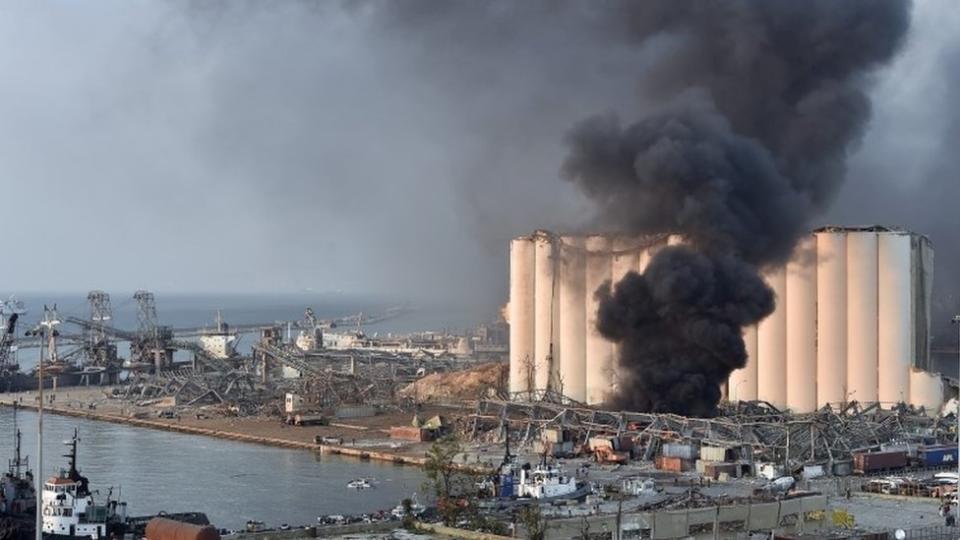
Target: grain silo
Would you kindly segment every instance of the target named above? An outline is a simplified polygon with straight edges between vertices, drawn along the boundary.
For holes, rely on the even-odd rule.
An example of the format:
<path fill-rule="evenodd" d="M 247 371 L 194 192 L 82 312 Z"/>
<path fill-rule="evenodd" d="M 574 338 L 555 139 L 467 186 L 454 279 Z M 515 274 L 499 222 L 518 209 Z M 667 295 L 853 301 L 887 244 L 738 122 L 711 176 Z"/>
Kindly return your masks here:
<path fill-rule="evenodd" d="M 786 403 L 787 374 L 786 369 L 787 332 L 786 321 L 786 275 L 785 268 L 779 267 L 766 272 L 765 280 L 774 293 L 778 308 L 769 316 L 758 323 L 758 399 L 768 402 L 778 407 L 784 407 Z"/>
<path fill-rule="evenodd" d="M 748 356 L 747 366 L 731 373 L 726 386 L 730 400 L 762 400 L 799 412 L 850 400 L 888 405 L 903 401 L 931 408 L 943 402 L 943 381 L 939 375 L 925 372 L 929 353 L 929 301 L 931 292 L 933 251 L 926 237 L 913 233 L 881 227 L 826 227 L 802 239 L 794 256 L 785 266 L 766 270 L 765 277 L 777 296 L 777 310 L 766 319 L 742 331 Z M 678 236 L 562 235 L 541 231 L 515 240 L 511 244 L 511 279 L 509 311 L 511 326 L 511 392 L 552 389 L 574 400 L 591 404 L 602 403 L 617 383 L 615 348 L 596 331 L 597 302 L 593 293 L 605 281 L 618 279 L 630 270 L 642 271 L 659 248 L 681 242 Z"/>
<path fill-rule="evenodd" d="M 587 298 L 585 284 L 586 261 L 584 237 L 566 236 L 560 239 L 559 289 L 560 303 L 559 347 L 564 353 L 560 355 L 559 370 L 559 390 L 565 395 L 578 402 L 586 402 L 586 320 L 585 316 Z"/>
<path fill-rule="evenodd" d="M 510 250 L 510 298 L 508 308 L 508 316 L 510 328 L 510 375 L 509 388 L 512 393 L 529 391 L 532 387 L 532 366 L 534 350 L 534 247 L 532 238 L 521 237 L 512 240 Z"/>
<path fill-rule="evenodd" d="M 579 331 L 585 332 L 585 363 L 586 367 L 585 390 L 587 404 L 602 402 L 612 382 L 614 357 L 612 344 L 600 335 L 596 327 L 596 321 L 598 302 L 593 293 L 602 284 L 611 279 L 611 238 L 600 235 L 592 235 L 585 239 L 586 256 L 585 277 L 585 327 Z"/>
<path fill-rule="evenodd" d="M 534 236 L 534 352 L 534 379 L 535 389 L 544 390 L 553 386 L 559 371 L 559 362 L 554 362 L 560 356 L 556 346 L 558 339 L 559 322 L 558 317 L 559 307 L 558 282 L 557 277 L 558 259 L 555 255 L 555 240 L 553 236 L 543 231 L 538 231 Z"/>

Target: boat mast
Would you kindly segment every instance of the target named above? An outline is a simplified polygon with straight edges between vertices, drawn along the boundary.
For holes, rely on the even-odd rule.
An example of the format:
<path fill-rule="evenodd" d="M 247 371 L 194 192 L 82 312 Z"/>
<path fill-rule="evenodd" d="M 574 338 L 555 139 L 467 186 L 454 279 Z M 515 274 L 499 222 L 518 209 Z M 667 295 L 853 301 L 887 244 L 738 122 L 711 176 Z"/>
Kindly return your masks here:
<path fill-rule="evenodd" d="M 20 430 L 15 428 L 15 449 L 14 458 L 9 463 L 9 474 L 15 478 L 21 478 L 21 473 L 25 467 L 29 467 L 26 459 L 22 458 L 21 445 L 22 434 Z"/>

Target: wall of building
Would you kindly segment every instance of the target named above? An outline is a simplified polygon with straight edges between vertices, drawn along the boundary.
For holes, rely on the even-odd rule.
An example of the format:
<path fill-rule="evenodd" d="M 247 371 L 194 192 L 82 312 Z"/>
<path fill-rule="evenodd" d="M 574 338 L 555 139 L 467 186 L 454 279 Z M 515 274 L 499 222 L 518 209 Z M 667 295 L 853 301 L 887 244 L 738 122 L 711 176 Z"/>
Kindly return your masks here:
<path fill-rule="evenodd" d="M 853 400 L 891 405 L 902 400 L 929 407 L 943 398 L 936 390 L 939 378 L 919 370 L 928 365 L 929 315 L 933 252 L 928 240 L 917 234 L 880 227 L 856 228 L 821 228 L 802 240 L 793 259 L 783 267 L 768 270 L 764 276 L 778 298 L 775 312 L 756 326 L 743 329 L 749 362 L 731 374 L 726 385 L 730 400 L 761 400 L 799 412 L 809 412 L 821 406 Z M 515 392 L 553 390 L 581 403 L 600 404 L 617 388 L 617 349 L 596 331 L 597 302 L 593 293 L 603 282 L 620 280 L 628 271 L 642 271 L 659 248 L 680 243 L 679 236 L 557 235 L 540 231 L 511 242 L 511 279 L 509 311 L 511 326 L 511 390 Z"/>

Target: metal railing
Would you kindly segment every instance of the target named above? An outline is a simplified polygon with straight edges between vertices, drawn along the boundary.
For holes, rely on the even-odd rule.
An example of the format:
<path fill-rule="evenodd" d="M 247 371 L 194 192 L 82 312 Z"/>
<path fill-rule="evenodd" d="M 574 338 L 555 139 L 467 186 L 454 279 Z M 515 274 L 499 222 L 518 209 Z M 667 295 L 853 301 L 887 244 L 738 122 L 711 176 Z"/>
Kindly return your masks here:
<path fill-rule="evenodd" d="M 904 540 L 955 540 L 960 537 L 960 528 L 943 526 L 929 526 L 927 527 L 905 530 Z M 889 530 L 890 538 L 897 538 L 895 535 L 896 530 Z"/>

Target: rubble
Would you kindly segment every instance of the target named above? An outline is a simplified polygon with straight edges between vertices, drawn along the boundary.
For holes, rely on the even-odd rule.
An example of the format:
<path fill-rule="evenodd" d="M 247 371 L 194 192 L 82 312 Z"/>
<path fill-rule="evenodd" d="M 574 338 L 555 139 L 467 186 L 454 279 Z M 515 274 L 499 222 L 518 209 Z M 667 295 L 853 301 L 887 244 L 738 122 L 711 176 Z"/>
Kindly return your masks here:
<path fill-rule="evenodd" d="M 955 441 L 955 421 L 950 417 L 930 417 L 921 409 L 903 406 L 889 410 L 873 405 L 865 407 L 854 401 L 839 410 L 826 407 L 813 413 L 795 414 L 782 411 L 764 402 L 748 402 L 726 406 L 722 415 L 714 418 L 692 418 L 669 414 L 639 413 L 588 408 L 553 395 L 534 401 L 481 400 L 472 415 L 463 422 L 465 437 L 475 441 L 501 441 L 505 432 L 521 445 L 532 444 L 548 431 L 559 430 L 569 432 L 580 445 L 594 446 L 593 437 L 631 438 L 635 443 L 633 458 L 649 461 L 662 454 L 681 460 L 682 464 L 671 463 L 671 469 L 688 467 L 703 446 L 710 455 L 731 456 L 728 460 L 748 464 L 777 463 L 783 474 L 799 473 L 806 464 L 822 464 L 831 474 L 836 469 L 848 471 L 855 455 L 862 452 L 883 449 L 892 443 L 917 444 Z"/>
<path fill-rule="evenodd" d="M 399 396 L 407 398 L 413 398 L 423 402 L 457 402 L 496 397 L 505 384 L 509 371 L 508 364 L 500 362 L 482 364 L 465 370 L 449 372 L 433 373 L 413 382 L 399 391 Z"/>

